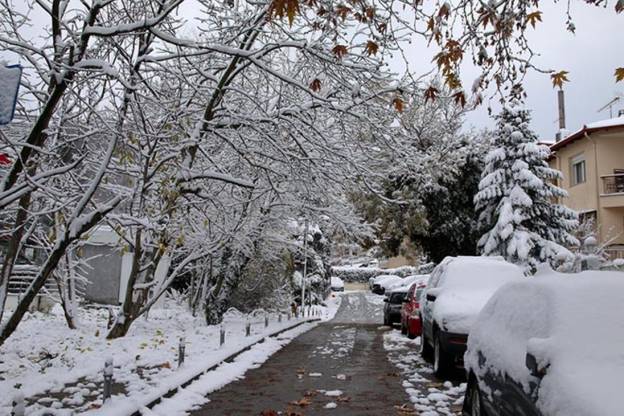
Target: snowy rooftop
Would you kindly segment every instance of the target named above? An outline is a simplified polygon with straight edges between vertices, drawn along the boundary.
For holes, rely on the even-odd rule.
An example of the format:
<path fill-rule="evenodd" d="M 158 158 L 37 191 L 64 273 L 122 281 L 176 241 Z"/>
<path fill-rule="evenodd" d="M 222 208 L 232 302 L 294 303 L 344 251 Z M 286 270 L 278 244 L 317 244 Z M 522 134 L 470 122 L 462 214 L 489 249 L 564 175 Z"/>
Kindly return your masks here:
<path fill-rule="evenodd" d="M 551 144 L 551 150 L 555 151 L 583 137 L 585 133 L 589 133 L 588 134 L 597 130 L 615 128 L 620 127 L 624 127 L 624 116 L 617 117 L 594 122 L 586 124 L 582 128 L 575 132 L 567 136 L 562 140 Z"/>

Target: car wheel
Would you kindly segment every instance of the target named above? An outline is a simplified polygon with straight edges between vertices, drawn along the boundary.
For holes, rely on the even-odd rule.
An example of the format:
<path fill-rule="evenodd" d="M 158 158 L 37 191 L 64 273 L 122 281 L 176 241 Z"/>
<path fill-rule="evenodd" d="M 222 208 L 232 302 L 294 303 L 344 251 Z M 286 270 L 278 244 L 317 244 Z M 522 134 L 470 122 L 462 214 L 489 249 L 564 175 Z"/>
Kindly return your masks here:
<path fill-rule="evenodd" d="M 384 325 L 387 326 L 391 326 L 391 324 L 389 319 L 386 314 L 385 316 L 384 314 Z"/>
<path fill-rule="evenodd" d="M 468 384 L 466 395 L 467 402 L 467 406 L 464 407 L 464 414 L 471 416 L 486 416 L 486 415 L 482 407 L 482 403 L 481 398 L 479 387 L 477 382 L 473 377 Z"/>
<path fill-rule="evenodd" d="M 408 329 L 406 325 L 405 325 L 403 321 L 401 321 L 401 332 L 404 336 L 405 335 L 408 333 Z"/>
<path fill-rule="evenodd" d="M 424 332 L 424 330 L 421 335 L 420 346 L 420 353 L 423 358 L 427 361 L 430 361 L 432 357 L 433 352 L 431 347 L 428 343 Z"/>
<path fill-rule="evenodd" d="M 434 345 L 433 350 L 434 360 L 433 365 L 434 369 L 434 373 L 437 377 L 442 378 L 445 376 L 450 366 L 450 362 L 451 358 L 447 353 L 442 350 L 440 338 L 437 332 L 434 335 Z"/>

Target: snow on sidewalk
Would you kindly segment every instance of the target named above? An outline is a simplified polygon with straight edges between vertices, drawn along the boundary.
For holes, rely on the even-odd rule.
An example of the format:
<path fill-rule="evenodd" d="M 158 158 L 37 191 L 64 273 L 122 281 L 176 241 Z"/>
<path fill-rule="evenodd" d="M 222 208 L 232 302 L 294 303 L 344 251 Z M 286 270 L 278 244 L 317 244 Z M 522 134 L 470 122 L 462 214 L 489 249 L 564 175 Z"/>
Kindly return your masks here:
<path fill-rule="evenodd" d="M 102 405 L 102 371 L 105 359 L 112 356 L 115 365 L 113 393 L 110 405 L 123 402 L 139 403 L 138 399 L 156 398 L 171 387 L 216 364 L 236 352 L 262 339 L 267 334 L 276 332 L 297 323 L 294 318 L 289 322 L 283 314 L 281 323 L 277 323 L 277 314 L 271 314 L 269 327 L 265 329 L 263 313 L 251 320 L 251 337 L 245 337 L 245 315 L 231 314 L 225 317 L 226 341 L 223 347 L 219 346 L 219 326 L 206 326 L 201 317 L 193 317 L 185 307 L 168 301 L 164 308 L 151 310 L 148 319 L 140 318 L 134 324 L 126 337 L 110 341 L 105 339 L 108 313 L 101 309 L 80 309 L 80 328 L 72 331 L 67 328 L 61 311 L 56 309 L 50 314 L 34 313 L 27 316 L 14 335 L 0 349 L 0 414 L 10 413 L 11 400 L 18 391 L 26 397 L 28 414 L 38 414 L 44 410 L 57 409 L 55 414 L 62 415 L 96 409 Z M 328 308 L 322 308 L 322 320 L 332 319 L 340 302 L 339 296 L 328 299 Z M 178 344 L 181 336 L 186 340 L 186 362 L 182 368 L 177 369 Z"/>
<path fill-rule="evenodd" d="M 397 367 L 401 375 L 403 386 L 419 415 L 428 416 L 449 415 L 460 415 L 466 384 L 448 381 L 438 381 L 433 375 L 433 368 L 419 355 L 420 337 L 412 341 L 396 330 L 390 330 L 384 334 L 384 348 L 387 352 L 389 361 Z"/>

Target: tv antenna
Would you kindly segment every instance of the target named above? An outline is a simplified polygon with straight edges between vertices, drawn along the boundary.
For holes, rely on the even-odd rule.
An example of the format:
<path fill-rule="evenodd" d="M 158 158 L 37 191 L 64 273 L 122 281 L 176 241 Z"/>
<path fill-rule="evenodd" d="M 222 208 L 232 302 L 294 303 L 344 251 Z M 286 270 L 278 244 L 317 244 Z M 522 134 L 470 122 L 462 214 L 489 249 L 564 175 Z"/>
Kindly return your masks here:
<path fill-rule="evenodd" d="M 613 118 L 613 109 L 614 105 L 624 98 L 624 93 L 620 92 L 615 93 L 615 97 L 597 111 L 599 113 L 603 111 L 608 108 L 610 114 L 610 118 Z"/>

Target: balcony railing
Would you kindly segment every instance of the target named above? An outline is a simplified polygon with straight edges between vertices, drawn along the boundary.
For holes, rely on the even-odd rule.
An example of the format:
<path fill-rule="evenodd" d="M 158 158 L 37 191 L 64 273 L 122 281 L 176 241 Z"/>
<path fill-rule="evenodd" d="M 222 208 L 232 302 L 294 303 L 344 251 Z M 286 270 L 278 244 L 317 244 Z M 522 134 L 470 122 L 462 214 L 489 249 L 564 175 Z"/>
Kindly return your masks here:
<path fill-rule="evenodd" d="M 621 174 L 605 175 L 601 177 L 603 184 L 603 195 L 612 194 L 624 193 L 624 173 Z"/>

